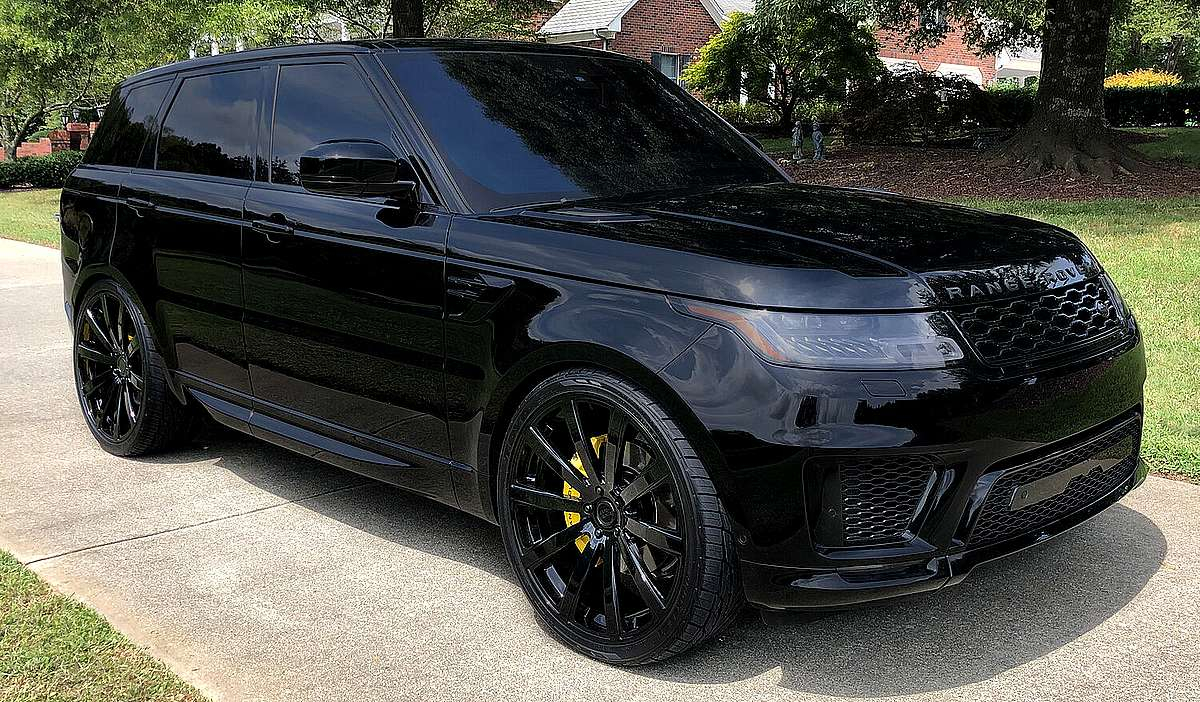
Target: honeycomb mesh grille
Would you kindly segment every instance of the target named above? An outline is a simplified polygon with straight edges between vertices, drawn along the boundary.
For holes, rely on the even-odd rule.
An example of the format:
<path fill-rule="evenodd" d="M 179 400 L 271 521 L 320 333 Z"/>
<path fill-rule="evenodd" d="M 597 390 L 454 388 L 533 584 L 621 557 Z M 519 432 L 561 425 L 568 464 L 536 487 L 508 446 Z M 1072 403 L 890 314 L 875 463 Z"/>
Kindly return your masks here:
<path fill-rule="evenodd" d="M 893 456 L 858 458 L 843 458 L 838 461 L 841 481 L 844 542 L 849 546 L 894 541 L 904 538 L 930 485 L 937 459 L 926 455 L 897 455 Z"/>
<path fill-rule="evenodd" d="M 997 542 L 1039 529 L 1085 508 L 1116 489 L 1132 475 L 1136 466 L 1140 440 L 1141 423 L 1139 419 L 1132 419 L 1124 425 L 1058 456 L 1013 469 L 1003 474 L 990 489 L 968 541 L 970 546 L 979 546 Z M 1016 488 L 1049 476 L 1076 465 L 1087 459 L 1121 458 L 1118 462 L 1103 470 L 1097 469 L 1071 480 L 1061 494 L 1015 511 L 1009 509 Z"/>
<path fill-rule="evenodd" d="M 1042 293 L 1014 299 L 987 303 L 953 313 L 962 331 L 978 355 L 987 363 L 1001 366 L 1021 363 L 1050 357 L 1112 337 L 1120 338 L 1122 324 L 1106 289 L 1099 281 L 1093 280 Z"/>

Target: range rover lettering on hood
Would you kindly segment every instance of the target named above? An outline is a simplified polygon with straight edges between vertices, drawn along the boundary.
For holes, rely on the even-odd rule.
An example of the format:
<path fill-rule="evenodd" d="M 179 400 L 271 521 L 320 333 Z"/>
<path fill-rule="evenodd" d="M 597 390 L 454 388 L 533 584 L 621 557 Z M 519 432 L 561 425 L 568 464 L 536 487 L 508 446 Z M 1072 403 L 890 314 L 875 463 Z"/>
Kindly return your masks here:
<path fill-rule="evenodd" d="M 938 292 L 940 297 L 947 303 L 973 302 L 996 298 L 1016 296 L 1028 292 L 1035 292 L 1054 289 L 1080 282 L 1098 273 L 1097 267 L 1087 257 L 1078 262 L 1059 257 L 1048 263 L 1026 263 L 1001 266 L 979 271 L 944 271 L 925 274 L 924 278 Z"/>

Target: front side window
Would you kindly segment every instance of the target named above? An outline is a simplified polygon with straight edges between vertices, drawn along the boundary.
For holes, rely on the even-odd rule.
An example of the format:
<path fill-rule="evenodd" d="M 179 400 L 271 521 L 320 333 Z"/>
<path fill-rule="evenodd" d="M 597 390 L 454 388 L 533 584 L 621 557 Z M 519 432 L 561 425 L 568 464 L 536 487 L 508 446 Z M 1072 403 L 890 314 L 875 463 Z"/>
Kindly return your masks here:
<path fill-rule="evenodd" d="M 85 157 L 87 163 L 128 167 L 138 165 L 140 155 L 147 138 L 156 131 L 158 111 L 172 81 L 167 80 L 125 89 L 115 94 L 104 114 L 102 124 L 88 148 Z"/>
<path fill-rule="evenodd" d="M 261 82 L 259 69 L 253 69 L 191 77 L 184 80 L 164 120 L 158 147 L 157 169 L 161 170 L 244 179 L 249 180 L 255 145 L 257 108 Z"/>
<path fill-rule="evenodd" d="M 783 178 L 767 159 L 712 113 L 682 91 L 662 80 L 645 64 L 615 57 L 498 52 L 404 52 L 380 55 L 383 62 L 433 142 L 473 210 L 482 212 L 533 203 L 561 201 L 684 188 L 775 182 Z"/>
<path fill-rule="evenodd" d="M 301 154 L 318 144 L 329 140 L 368 139 L 387 144 L 392 141 L 390 122 L 358 72 L 351 66 L 339 63 L 324 64 L 284 65 L 279 70 L 275 107 L 271 152 L 271 183 L 298 184 L 299 160 Z"/>

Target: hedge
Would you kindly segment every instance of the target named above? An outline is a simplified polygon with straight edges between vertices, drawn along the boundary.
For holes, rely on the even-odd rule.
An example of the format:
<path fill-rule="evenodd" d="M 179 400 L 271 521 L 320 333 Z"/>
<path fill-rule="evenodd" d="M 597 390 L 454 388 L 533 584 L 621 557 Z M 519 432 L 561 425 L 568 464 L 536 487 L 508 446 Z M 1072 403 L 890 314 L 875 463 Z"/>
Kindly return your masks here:
<path fill-rule="evenodd" d="M 1106 88 L 1105 93 L 1106 116 L 1110 124 L 1117 127 L 1200 126 L 1200 84 L 1130 88 Z M 990 102 L 990 114 L 980 120 L 988 126 L 1014 128 L 1023 125 L 1031 118 L 1036 98 L 1036 88 L 993 87 L 987 91 Z"/>
<path fill-rule="evenodd" d="M 1106 88 L 1106 115 L 1110 124 L 1121 127 L 1190 126 L 1200 125 L 1200 84 L 1187 84 L 1183 85 L 1145 87 L 1137 88 Z"/>
<path fill-rule="evenodd" d="M 21 186 L 44 188 L 62 187 L 68 175 L 82 160 L 83 152 L 66 150 L 55 152 L 46 156 L 31 156 L 0 161 L 0 190 Z"/>

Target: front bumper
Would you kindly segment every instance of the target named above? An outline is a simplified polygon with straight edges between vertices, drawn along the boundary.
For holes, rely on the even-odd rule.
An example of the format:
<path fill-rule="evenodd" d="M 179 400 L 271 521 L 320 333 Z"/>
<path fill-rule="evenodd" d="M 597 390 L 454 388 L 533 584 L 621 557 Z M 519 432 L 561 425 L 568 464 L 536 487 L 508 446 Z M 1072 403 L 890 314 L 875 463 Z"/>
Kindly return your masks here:
<path fill-rule="evenodd" d="M 884 374 L 818 371 L 779 367 L 762 361 L 733 333 L 716 326 L 660 373 L 694 413 L 707 440 L 700 449 L 734 524 L 747 600 L 772 610 L 836 607 L 936 589 L 960 581 L 975 565 L 1027 547 L 1070 529 L 1119 500 L 1144 479 L 1146 470 L 1139 460 L 1144 353 L 1137 335 L 1116 348 L 1049 369 L 1010 378 L 981 366 Z M 1030 512 L 1014 502 L 1023 486 L 1040 495 L 1026 496 Z"/>
<path fill-rule="evenodd" d="M 1076 527 L 1114 504 L 1143 482 L 1148 472 L 1144 462 L 1139 462 L 1134 474 L 1120 487 L 1079 511 L 1030 532 L 1025 533 L 1001 543 L 909 563 L 863 566 L 841 569 L 810 569 L 781 567 L 745 561 L 741 561 L 741 574 L 747 601 L 766 609 L 819 609 L 836 608 L 935 590 L 960 583 L 976 566 L 1034 546 Z"/>

